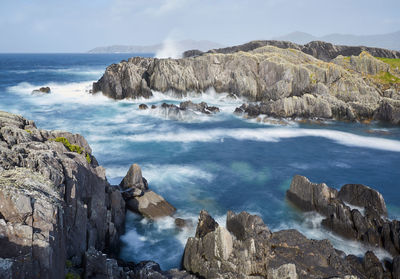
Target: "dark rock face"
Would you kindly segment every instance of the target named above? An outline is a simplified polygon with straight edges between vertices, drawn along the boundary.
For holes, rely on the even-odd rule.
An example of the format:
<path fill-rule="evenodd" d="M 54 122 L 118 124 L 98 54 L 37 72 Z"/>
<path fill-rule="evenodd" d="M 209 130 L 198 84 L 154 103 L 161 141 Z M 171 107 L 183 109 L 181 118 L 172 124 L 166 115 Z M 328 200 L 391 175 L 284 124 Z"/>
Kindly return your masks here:
<path fill-rule="evenodd" d="M 42 87 L 39 89 L 34 90 L 33 89 L 32 94 L 42 93 L 49 94 L 51 91 L 50 87 Z"/>
<path fill-rule="evenodd" d="M 215 230 L 218 226 L 218 223 L 209 215 L 207 211 L 203 210 L 200 213 L 198 225 L 196 229 L 196 233 L 195 235 L 200 238 L 204 236 L 210 232 L 215 231 Z"/>
<path fill-rule="evenodd" d="M 346 46 L 334 45 L 330 43 L 321 41 L 313 41 L 304 45 L 301 45 L 285 41 L 268 40 L 260 41 L 252 41 L 242 45 L 224 48 L 210 50 L 208 53 L 234 53 L 240 51 L 250 51 L 263 46 L 273 46 L 285 49 L 289 48 L 299 50 L 303 52 L 325 61 L 329 61 L 340 55 L 347 56 L 358 56 L 361 52 L 366 51 L 376 57 L 396 58 L 400 58 L 400 52 L 396 51 L 379 48 L 360 46 Z M 201 55 L 202 53 L 195 50 L 189 50 L 184 53 L 184 57 L 189 57 Z"/>
<path fill-rule="evenodd" d="M 363 262 L 359 261 L 357 257 L 353 256 L 344 257 L 344 253 L 333 248 L 328 240 L 317 241 L 308 239 L 296 230 L 287 230 L 271 233 L 260 217 L 244 212 L 237 214 L 228 211 L 226 228 L 214 224 L 211 229 L 188 239 L 184 254 L 183 265 L 186 270 L 206 278 L 270 278 L 274 279 L 283 278 L 379 278 L 370 276 L 391 274 L 384 271 L 380 263 L 372 252 L 367 253 Z M 201 211 L 197 230 L 202 230 L 205 225 L 205 220 L 212 223 L 213 219 L 206 212 Z"/>
<path fill-rule="evenodd" d="M 392 273 L 393 279 L 400 279 L 400 256 L 396 256 L 393 260 L 393 271 Z"/>
<path fill-rule="evenodd" d="M 360 184 L 348 184 L 343 186 L 340 191 L 330 188 L 324 183 L 320 184 L 312 183 L 305 177 L 296 175 L 293 179 L 290 188 L 287 192 L 288 199 L 301 209 L 307 211 L 316 211 L 327 217 L 321 222 L 325 227 L 345 237 L 362 241 L 370 244 L 374 246 L 381 246 L 394 256 L 400 253 L 399 245 L 400 241 L 400 222 L 396 220 L 391 221 L 385 218 L 387 212 L 385 203 L 381 194 L 367 186 Z M 344 203 L 364 208 L 363 214 L 356 208 L 352 208 Z"/>
<path fill-rule="evenodd" d="M 144 110 L 148 109 L 148 106 L 145 104 L 140 104 L 139 107 L 140 110 Z"/>
<path fill-rule="evenodd" d="M 167 216 L 171 216 L 176 210 L 172 205 L 167 202 L 164 198 L 152 191 L 148 189 L 148 184 L 146 179 L 142 177 L 142 172 L 140 167 L 136 164 L 132 164 L 126 175 L 122 181 L 121 180 L 120 187 L 124 190 L 123 195 L 126 202 L 126 207 L 132 211 L 140 214 L 151 219 L 155 219 L 161 217 Z"/>
<path fill-rule="evenodd" d="M 111 254 L 117 253 L 119 235 L 123 232 L 125 213 L 125 205 L 120 192 L 108 184 L 105 175 L 105 170 L 97 164 L 95 158 L 89 162 L 84 155 L 73 152 L 66 148 L 63 143 L 54 141 L 55 137 L 64 137 L 72 144 L 78 145 L 90 154 L 91 150 L 83 136 L 63 132 L 38 130 L 33 122 L 16 115 L 0 112 L 0 243 L 0 258 L 11 267 L 6 270 L 15 278 L 64 278 L 66 259 L 79 266 L 88 248 L 92 247 L 100 251 L 107 251 Z"/>

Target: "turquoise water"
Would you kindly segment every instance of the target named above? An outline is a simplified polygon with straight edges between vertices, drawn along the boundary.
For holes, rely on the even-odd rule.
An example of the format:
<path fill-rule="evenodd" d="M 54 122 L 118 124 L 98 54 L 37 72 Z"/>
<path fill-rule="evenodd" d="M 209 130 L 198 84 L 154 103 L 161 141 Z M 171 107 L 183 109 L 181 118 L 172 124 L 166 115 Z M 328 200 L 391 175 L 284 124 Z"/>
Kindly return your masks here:
<path fill-rule="evenodd" d="M 222 225 L 227 210 L 239 211 L 244 210 L 261 215 L 266 223 L 272 230 L 296 228 L 310 237 L 318 239 L 329 238 L 336 247 L 350 253 L 360 255 L 368 248 L 340 238 L 320 228 L 321 217 L 314 214 L 304 214 L 291 207 L 285 199 L 285 193 L 294 174 L 306 175 L 312 182 L 326 182 L 329 186 L 338 188 L 345 183 L 362 183 L 373 187 L 381 192 L 386 200 L 391 218 L 400 218 L 400 128 L 388 125 L 326 122 L 315 124 L 289 122 L 285 125 L 270 125 L 234 116 L 232 112 L 242 101 L 233 101 L 211 91 L 188 99 L 207 102 L 220 107 L 222 112 L 215 116 L 183 115 L 179 121 L 170 119 L 160 110 L 139 111 L 138 104 L 144 102 L 151 104 L 160 104 L 165 101 L 179 103 L 178 99 L 155 92 L 155 97 L 149 100 L 127 101 L 114 101 L 100 95 L 88 94 L 92 82 L 100 78 L 106 66 L 132 56 L 128 54 L 0 54 L 0 110 L 17 113 L 34 120 L 39 128 L 66 130 L 84 135 L 89 142 L 99 163 L 106 168 L 108 180 L 113 184 L 118 184 L 132 163 L 138 163 L 142 168 L 143 174 L 149 182 L 149 187 L 162 195 L 177 208 L 177 216 L 191 220 L 192 226 L 182 231 L 175 228 L 172 218 L 166 218 L 152 223 L 133 214 L 128 214 L 126 233 L 122 238 L 121 258 L 136 261 L 152 259 L 158 261 L 164 269 L 179 266 L 186 238 L 194 234 L 198 214 L 201 209 L 207 209 Z M 50 86 L 53 92 L 48 95 L 31 95 L 32 90 L 42 86 Z M 382 251 L 377 251 L 381 258 L 388 256 Z"/>

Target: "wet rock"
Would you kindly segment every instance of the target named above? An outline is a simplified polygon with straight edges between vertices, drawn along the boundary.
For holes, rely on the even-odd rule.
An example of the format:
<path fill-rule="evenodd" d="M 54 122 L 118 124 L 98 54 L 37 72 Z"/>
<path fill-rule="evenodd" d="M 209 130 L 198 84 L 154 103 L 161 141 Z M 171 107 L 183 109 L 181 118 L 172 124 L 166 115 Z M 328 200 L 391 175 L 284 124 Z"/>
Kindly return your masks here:
<path fill-rule="evenodd" d="M 374 190 L 367 186 L 360 184 L 347 184 L 343 185 L 338 193 L 338 198 L 345 202 L 355 206 L 366 207 L 372 207 L 380 214 L 387 216 L 387 211 L 386 207 L 385 202 L 382 195 L 378 192 Z"/>
<path fill-rule="evenodd" d="M 196 237 L 200 238 L 204 236 L 210 232 L 215 231 L 215 229 L 219 226 L 217 222 L 209 215 L 207 211 L 203 210 L 200 212 L 199 221 L 196 230 Z"/>
<path fill-rule="evenodd" d="M 145 104 L 140 104 L 139 107 L 140 110 L 144 110 L 148 109 L 148 106 Z"/>
<path fill-rule="evenodd" d="M 191 110 L 199 112 L 206 114 L 216 113 L 219 112 L 219 108 L 217 107 L 212 106 L 208 106 L 207 103 L 203 102 L 197 104 L 190 101 L 180 102 L 180 109 L 185 110 Z"/>
<path fill-rule="evenodd" d="M 365 256 L 363 260 L 363 267 L 365 271 L 365 275 L 369 278 L 374 278 L 379 279 L 383 278 L 384 271 L 382 265 L 377 257 L 375 256 L 373 252 L 369 251 L 365 254 Z"/>
<path fill-rule="evenodd" d="M 174 222 L 177 227 L 179 228 L 183 228 L 187 226 L 187 221 L 184 219 L 180 218 L 176 218 Z"/>
<path fill-rule="evenodd" d="M 50 87 L 42 87 L 38 89 L 32 91 L 32 94 L 42 93 L 49 94 L 51 91 Z"/>
<path fill-rule="evenodd" d="M 288 199 L 301 209 L 307 211 L 316 211 L 326 217 L 322 221 L 322 225 L 336 233 L 345 237 L 362 241 L 375 246 L 379 246 L 384 248 L 393 255 L 398 255 L 400 252 L 399 246 L 400 238 L 400 222 L 396 220 L 389 220 L 384 217 L 387 213 L 386 206 L 381 194 L 367 186 L 359 184 L 345 184 L 339 192 L 323 183 L 320 184 L 312 183 L 306 178 L 301 176 L 295 176 L 292 181 L 290 188 L 287 192 Z M 356 208 L 352 208 L 344 203 L 347 203 L 352 206 L 362 207 L 364 212 L 362 213 Z"/>
<path fill-rule="evenodd" d="M 120 187 L 125 190 L 135 188 L 133 189 L 138 189 L 144 191 L 148 190 L 148 188 L 147 181 L 143 179 L 142 174 L 142 172 L 140 166 L 136 164 L 132 164 L 129 169 L 126 175 L 120 184 Z"/>
<path fill-rule="evenodd" d="M 154 109 L 158 107 L 156 105 L 152 105 L 151 108 L 152 109 Z"/>
<path fill-rule="evenodd" d="M 160 217 L 169 216 L 173 215 L 175 212 L 177 210 L 162 197 L 151 190 L 146 190 L 142 196 L 132 198 L 126 201 L 127 208 L 134 212 L 138 213 L 148 218 L 152 219 L 156 219 Z"/>
<path fill-rule="evenodd" d="M 214 226 L 208 233 L 198 234 L 188 239 L 185 248 L 183 260 L 183 265 L 186 270 L 206 278 L 331 278 L 335 277 L 346 278 L 351 275 L 365 277 L 351 267 L 350 262 L 343 257 L 343 252 L 337 250 L 326 240 L 317 241 L 308 239 L 296 230 L 288 230 L 271 233 L 260 217 L 243 212 L 238 214 L 228 211 L 226 229 L 220 226 Z M 198 227 L 204 227 L 204 220 L 212 220 L 209 215 L 202 211 L 199 221 Z"/>

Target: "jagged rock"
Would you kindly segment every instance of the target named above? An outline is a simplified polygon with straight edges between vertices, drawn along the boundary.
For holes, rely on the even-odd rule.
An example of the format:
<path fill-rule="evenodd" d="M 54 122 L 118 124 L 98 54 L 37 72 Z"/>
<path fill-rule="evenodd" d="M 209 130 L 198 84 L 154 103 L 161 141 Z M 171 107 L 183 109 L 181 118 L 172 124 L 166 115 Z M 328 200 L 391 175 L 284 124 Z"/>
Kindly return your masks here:
<path fill-rule="evenodd" d="M 378 192 L 374 190 L 367 186 L 360 184 L 344 184 L 338 193 L 337 197 L 343 201 L 356 206 L 367 207 L 367 206 L 372 207 L 380 214 L 387 216 L 387 211 L 385 202 L 382 195 Z"/>
<path fill-rule="evenodd" d="M 372 245 L 382 247 L 394 256 L 400 253 L 399 245 L 400 241 L 400 222 L 396 220 L 389 220 L 383 217 L 387 215 L 386 205 L 381 194 L 367 186 L 360 184 L 350 184 L 344 185 L 338 193 L 336 189 L 329 188 L 325 183 L 318 184 L 310 182 L 306 177 L 296 175 L 293 179 L 290 188 L 287 192 L 288 199 L 301 209 L 307 211 L 316 211 L 327 217 L 322 220 L 322 225 L 331 230 L 345 237 L 362 241 Z M 358 209 L 349 207 L 354 206 L 365 208 L 363 215 Z M 346 205 L 345 202 L 350 205 Z"/>
<path fill-rule="evenodd" d="M 140 166 L 136 164 L 132 164 L 129 169 L 126 175 L 123 179 L 120 184 L 120 187 L 125 190 L 134 189 L 138 189 L 142 191 L 144 191 L 148 190 L 148 186 L 147 182 L 142 176 L 142 172 Z"/>
<path fill-rule="evenodd" d="M 398 106 L 394 93 L 382 94 L 383 91 L 392 90 L 396 91 L 397 86 L 384 84 L 374 77 L 384 72 L 399 75 L 390 69 L 389 65 L 377 59 L 373 55 L 396 57 L 400 55 L 396 52 L 364 47 L 346 48 L 321 42 L 312 42 L 304 46 L 297 45 L 286 42 L 270 42 L 257 41 L 241 46 L 212 51 L 198 56 L 179 59 L 134 58 L 109 66 L 101 79 L 93 85 L 93 92 L 101 91 L 106 95 L 114 99 L 148 97 L 152 95 L 150 89 L 162 92 L 173 91 L 179 96 L 185 96 L 189 92 L 203 92 L 212 87 L 218 92 L 227 92 L 253 101 L 262 102 L 259 114 L 247 112 L 251 115 L 265 114 L 269 116 L 281 117 L 326 118 L 331 119 L 369 121 L 373 119 L 398 124 L 400 119 Z M 178 107 L 169 106 L 172 116 L 179 113 Z M 337 55 L 354 55 L 349 59 Z M 336 57 L 330 64 L 321 60 L 329 61 Z M 390 101 L 383 101 L 386 95 Z M 372 55 L 365 52 L 369 50 Z M 239 109 L 235 112 L 240 113 Z"/>
<path fill-rule="evenodd" d="M 64 278 L 65 265 L 67 258 L 75 265 L 80 265 L 87 248 L 92 247 L 112 253 L 118 246 L 119 235 L 124 231 L 125 208 L 121 193 L 109 185 L 105 176 L 105 170 L 99 166 L 94 157 L 90 163 L 84 154 L 91 154 L 91 148 L 82 136 L 60 131 L 47 131 L 37 129 L 34 123 L 19 116 L 0 111 L 0 240 L 1 244 L 0 255 L 3 263 L 10 263 L 12 278 L 37 278 L 40 273 L 40 278 Z M 54 141 L 58 137 L 63 137 L 72 145 L 79 145 L 86 153 L 71 152 L 63 143 Z"/>
<path fill-rule="evenodd" d="M 42 87 L 39 89 L 34 90 L 33 89 L 32 94 L 42 93 L 49 94 L 51 91 L 50 87 Z"/>
<path fill-rule="evenodd" d="M 195 236 L 199 238 L 203 237 L 204 236 L 210 232 L 215 231 L 215 229 L 219 226 L 217 222 L 209 215 L 207 211 L 203 210 L 200 213 L 198 224 L 196 229 L 196 233 Z"/>
<path fill-rule="evenodd" d="M 218 226 L 204 234 L 198 234 L 188 239 L 185 248 L 183 260 L 183 267 L 188 271 L 199 275 L 205 278 L 307 278 L 330 278 L 334 277 L 349 278 L 368 278 L 363 275 L 364 271 L 361 267 L 361 272 L 355 270 L 343 256 L 343 252 L 334 249 L 328 240 L 317 241 L 308 239 L 296 230 L 288 230 L 271 233 L 260 217 L 243 212 L 239 214 L 228 212 L 227 217 L 227 229 Z M 198 227 L 204 227 L 204 220 L 213 219 L 203 210 L 199 219 Z"/>
<path fill-rule="evenodd" d="M 383 278 L 384 271 L 382 265 L 379 260 L 374 254 L 373 252 L 369 251 L 365 254 L 365 256 L 363 260 L 363 267 L 365 271 L 366 276 L 369 278 L 374 278 L 379 279 Z"/>
<path fill-rule="evenodd" d="M 127 208 L 148 218 L 153 219 L 166 216 L 170 216 L 174 214 L 176 210 L 172 205 L 168 203 L 165 199 L 151 190 L 146 190 L 142 196 L 135 197 L 130 199 L 126 201 Z"/>
<path fill-rule="evenodd" d="M 148 106 L 145 104 L 140 104 L 139 107 L 140 110 L 144 110 L 148 109 Z"/>

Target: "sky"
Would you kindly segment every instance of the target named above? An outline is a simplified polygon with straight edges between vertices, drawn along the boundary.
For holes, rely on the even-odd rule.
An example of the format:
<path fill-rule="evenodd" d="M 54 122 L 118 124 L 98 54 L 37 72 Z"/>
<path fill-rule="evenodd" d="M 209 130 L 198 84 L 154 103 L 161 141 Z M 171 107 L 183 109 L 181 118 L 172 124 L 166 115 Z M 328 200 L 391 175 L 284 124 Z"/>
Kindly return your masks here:
<path fill-rule="evenodd" d="M 147 45 L 156 44 L 168 39 L 177 40 L 188 39 L 213 41 L 225 45 L 233 45 L 257 39 L 269 39 L 295 31 L 302 31 L 318 36 L 337 33 L 362 35 L 391 33 L 400 30 L 400 0 L 392 0 L 373 1 L 367 0 L 337 0 L 333 1 L 321 0 L 199 0 L 25 0 L 0 0 L 0 52 L 85 52 L 95 47 L 118 44 L 127 45 Z"/>

